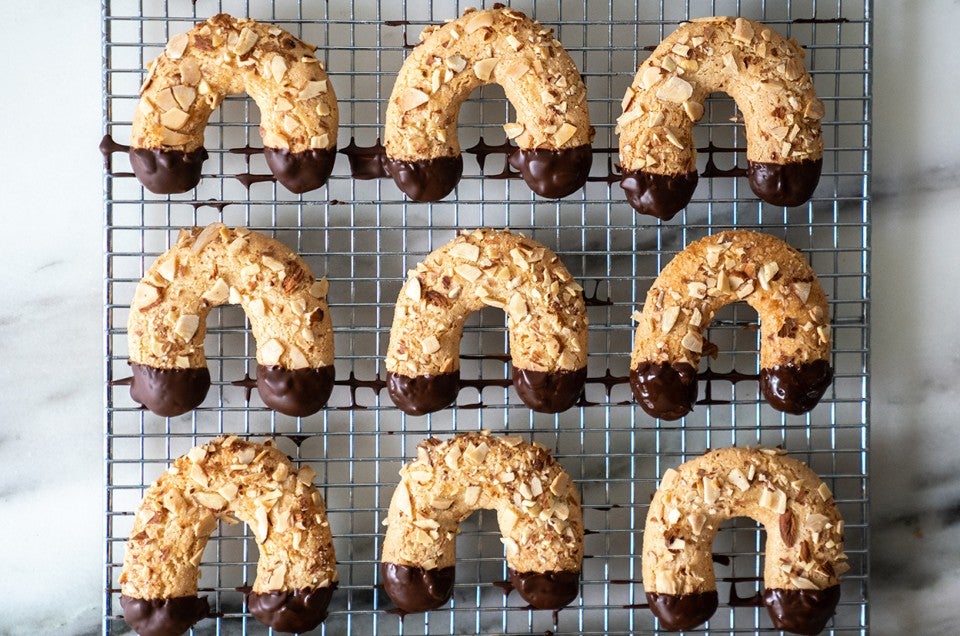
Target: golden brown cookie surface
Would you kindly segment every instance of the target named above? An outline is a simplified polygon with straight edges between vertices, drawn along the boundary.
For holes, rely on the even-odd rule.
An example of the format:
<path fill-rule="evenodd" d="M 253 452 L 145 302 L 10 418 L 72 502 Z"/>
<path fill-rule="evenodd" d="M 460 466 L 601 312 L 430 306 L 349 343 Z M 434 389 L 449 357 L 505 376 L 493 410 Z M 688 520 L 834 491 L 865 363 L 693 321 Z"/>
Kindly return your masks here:
<path fill-rule="evenodd" d="M 242 305 L 257 343 L 257 388 L 266 405 L 288 415 L 307 415 L 318 411 L 329 397 L 334 381 L 332 325 L 326 299 L 327 279 L 317 281 L 303 259 L 276 240 L 243 228 L 231 229 L 219 222 L 200 229 L 182 230 L 175 246 L 159 257 L 137 286 L 128 319 L 129 358 L 134 374 L 130 395 L 155 413 L 166 416 L 180 415 L 201 404 L 211 383 L 204 352 L 206 318 L 211 308 L 227 303 Z"/>
<path fill-rule="evenodd" d="M 125 619 L 140 635 L 181 633 L 207 614 L 206 599 L 197 597 L 200 561 L 207 541 L 220 519 L 234 524 L 239 520 L 251 526 L 260 552 L 256 579 L 247 600 L 251 611 L 258 620 L 280 631 L 309 631 L 324 619 L 328 602 L 338 580 L 334 550 L 323 499 L 312 483 L 316 473 L 309 467 L 297 468 L 270 442 L 259 444 L 228 436 L 197 447 L 175 461 L 147 491 L 137 511 L 127 546 L 120 580 Z"/>
<path fill-rule="evenodd" d="M 668 220 L 688 203 L 697 184 L 696 157 L 691 128 L 704 114 L 704 100 L 711 92 L 725 92 L 734 98 L 746 124 L 748 175 L 751 187 L 760 198 L 775 205 L 796 206 L 808 201 L 818 183 L 822 162 L 823 143 L 820 122 L 824 114 L 823 105 L 816 96 L 811 77 L 803 64 L 804 49 L 765 25 L 745 18 L 707 17 L 684 23 L 661 43 L 640 68 L 623 99 L 623 113 L 618 120 L 623 175 L 621 183 L 632 206 L 640 212 Z"/>
<path fill-rule="evenodd" d="M 776 449 L 726 448 L 712 451 L 665 473 L 648 511 L 643 540 L 643 578 L 649 605 L 667 629 L 690 629 L 709 619 L 717 607 L 716 584 L 711 556 L 712 543 L 721 524 L 732 517 L 747 516 L 766 526 L 767 538 L 764 562 L 764 602 L 777 628 L 804 634 L 818 633 L 832 615 L 839 599 L 839 576 L 849 569 L 843 549 L 844 525 L 829 488 L 802 462 L 789 458 Z"/>
<path fill-rule="evenodd" d="M 455 401 L 459 387 L 459 347 L 466 316 L 485 306 L 499 307 L 507 313 L 514 385 L 524 402 L 533 409 L 545 412 L 558 412 L 568 409 L 580 395 L 586 375 L 587 349 L 587 317 L 581 289 L 553 251 L 538 242 L 509 231 L 482 229 L 463 233 L 432 253 L 411 272 L 398 297 L 386 360 L 388 388 L 395 403 L 406 412 L 418 415 L 440 409 Z"/>
<path fill-rule="evenodd" d="M 403 611 L 416 612 L 437 608 L 449 599 L 454 579 L 455 541 L 459 526 L 475 509 L 496 509 L 512 583 L 527 603 L 541 609 L 557 609 L 568 604 L 578 593 L 583 551 L 583 524 L 578 492 L 569 476 L 544 447 L 526 442 L 518 436 L 495 436 L 485 432 L 459 434 L 444 442 L 433 437 L 418 444 L 418 458 L 401 468 L 401 480 L 391 500 L 381 562 L 385 590 Z"/>
<path fill-rule="evenodd" d="M 172 36 L 161 55 L 149 64 L 147 77 L 141 89 L 141 99 L 134 118 L 131 145 L 131 162 L 138 178 L 151 191 L 164 194 L 188 191 L 199 182 L 201 165 L 208 155 L 203 147 L 204 130 L 210 115 L 226 95 L 247 92 L 262 112 L 260 125 L 267 162 L 277 179 L 291 191 L 300 193 L 320 187 L 330 175 L 336 154 L 338 117 L 337 100 L 322 64 L 314 57 L 314 48 L 276 26 L 219 14 L 183 34 Z"/>
<path fill-rule="evenodd" d="M 561 198 L 582 187 L 588 175 L 592 158 L 590 148 L 595 130 L 590 126 L 585 87 L 577 68 L 551 31 L 518 11 L 500 6 L 489 10 L 467 10 L 462 17 L 425 30 L 418 45 L 404 62 L 389 100 L 385 125 L 386 169 L 403 191 L 416 201 L 437 201 L 453 190 L 463 171 L 456 122 L 461 104 L 475 88 L 490 83 L 500 84 L 516 111 L 517 121 L 504 125 L 508 137 L 515 140 L 519 147 L 508 160 L 535 192 L 550 198 Z"/>
<path fill-rule="evenodd" d="M 769 403 L 780 411 L 797 414 L 812 410 L 833 379 L 830 366 L 831 338 L 827 299 L 817 277 L 803 255 L 775 236 L 744 230 L 722 232 L 691 243 L 666 265 L 648 292 L 642 313 L 638 317 L 631 362 L 631 384 L 636 398 L 650 415 L 675 420 L 691 410 L 696 399 L 696 373 L 704 347 L 704 333 L 716 312 L 725 305 L 743 300 L 758 312 L 760 320 L 760 378 L 762 392 Z"/>

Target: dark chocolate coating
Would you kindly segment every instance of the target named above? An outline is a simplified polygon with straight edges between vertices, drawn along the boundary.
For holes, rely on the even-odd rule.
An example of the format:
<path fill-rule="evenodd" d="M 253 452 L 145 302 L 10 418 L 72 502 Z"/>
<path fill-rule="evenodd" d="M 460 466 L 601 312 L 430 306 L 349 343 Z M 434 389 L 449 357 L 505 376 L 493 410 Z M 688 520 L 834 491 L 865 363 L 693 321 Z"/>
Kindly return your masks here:
<path fill-rule="evenodd" d="M 206 149 L 202 146 L 189 153 L 175 150 L 132 148 L 128 151 L 132 168 L 139 181 L 150 191 L 157 194 L 172 194 L 185 192 L 195 187 L 200 182 L 202 165 L 208 157 Z"/>
<path fill-rule="evenodd" d="M 447 602 L 452 595 L 455 578 L 455 567 L 450 567 L 426 570 L 418 567 L 382 562 L 380 566 L 381 576 L 385 591 L 397 607 L 407 613 L 418 613 L 438 608 Z"/>
<path fill-rule="evenodd" d="M 130 386 L 130 394 L 133 400 L 141 404 L 154 413 L 161 416 L 170 417 L 181 415 L 199 406 L 205 398 L 211 384 L 210 374 L 207 368 L 160 369 L 136 363 L 130 362 L 133 377 Z"/>
<path fill-rule="evenodd" d="M 646 598 L 650 608 L 660 621 L 662 626 L 667 630 L 676 631 L 691 629 L 707 621 L 714 613 L 718 606 L 718 596 L 716 590 L 712 591 L 681 595 L 663 594 L 652 592 L 646 592 Z"/>
<path fill-rule="evenodd" d="M 840 586 L 836 585 L 822 590 L 765 589 L 763 599 L 773 623 L 776 628 L 794 633 L 807 635 L 820 633 L 834 614 L 840 598 Z"/>
<path fill-rule="evenodd" d="M 423 202 L 437 201 L 448 195 L 455 188 L 461 177 L 463 169 L 463 162 L 461 154 L 453 157 L 438 157 L 433 159 L 418 161 L 404 161 L 387 156 L 383 160 L 383 167 L 403 192 L 414 201 Z"/>
<path fill-rule="evenodd" d="M 621 176 L 621 187 L 626 193 L 629 204 L 639 213 L 655 217 L 668 222 L 689 203 L 698 183 L 698 174 L 695 170 L 687 174 L 665 175 L 636 171 L 624 171 Z"/>
<path fill-rule="evenodd" d="M 456 401 L 460 386 L 460 373 L 458 369 L 454 372 L 411 377 L 388 372 L 387 377 L 387 386 L 389 395 L 396 406 L 409 415 L 422 415 L 443 409 Z"/>
<path fill-rule="evenodd" d="M 200 598 L 196 596 L 155 599 L 140 599 L 121 595 L 120 600 L 124 620 L 139 636 L 178 636 L 184 633 L 193 625 L 209 615 L 209 605 L 206 597 Z"/>
<path fill-rule="evenodd" d="M 257 390 L 264 403 L 270 408 L 286 415 L 303 417 L 316 413 L 326 404 L 333 390 L 336 369 L 331 365 L 318 368 L 289 369 L 276 365 L 271 366 L 257 365 Z"/>
<path fill-rule="evenodd" d="M 580 572 L 560 571 L 553 571 L 540 573 L 534 572 L 517 572 L 512 569 L 508 569 L 509 579 L 511 583 L 523 599 L 536 609 L 548 609 L 555 610 L 563 608 L 575 599 L 579 593 Z"/>
<path fill-rule="evenodd" d="M 270 169 L 279 182 L 292 192 L 299 194 L 319 188 L 326 183 L 332 171 L 336 157 L 336 149 L 315 149 L 299 152 L 291 152 L 285 149 L 279 149 L 264 147 L 264 153 L 265 159 Z"/>
<path fill-rule="evenodd" d="M 588 178 L 592 163 L 592 148 L 588 145 L 558 150 L 540 149 L 525 149 L 519 148 L 508 157 L 509 165 L 520 172 L 522 177 L 530 189 L 541 196 L 556 199 L 564 197 L 583 187 Z"/>
<path fill-rule="evenodd" d="M 587 373 L 586 367 L 573 371 L 562 371 L 555 373 L 547 373 L 514 367 L 512 374 L 513 384 L 524 403 L 532 410 L 543 413 L 557 413 L 565 411 L 575 404 L 583 391 Z"/>
<path fill-rule="evenodd" d="M 759 198 L 773 205 L 790 207 L 801 205 L 810 199 L 817 186 L 822 168 L 822 159 L 818 159 L 782 164 L 748 161 L 747 176 L 752 190 Z"/>
<path fill-rule="evenodd" d="M 833 370 L 825 359 L 798 365 L 778 365 L 768 369 L 760 369 L 760 385 L 762 393 L 769 404 L 779 411 L 797 415 L 805 413 L 814 408 L 832 382 Z"/>
<path fill-rule="evenodd" d="M 630 370 L 630 383 L 634 396 L 645 412 L 652 416 L 668 420 L 676 420 L 690 412 L 697 398 L 697 385 L 696 370 L 690 364 L 684 363 L 673 364 L 663 363 L 641 362 L 636 368 Z"/>
<path fill-rule="evenodd" d="M 251 592 L 247 597 L 248 610 L 261 623 L 272 628 L 276 631 L 288 633 L 300 633 L 309 631 L 317 627 L 327 616 L 327 610 L 333 593 L 337 586 L 334 584 L 328 587 L 313 589 L 303 589 L 290 592 L 273 591 L 265 593 Z"/>

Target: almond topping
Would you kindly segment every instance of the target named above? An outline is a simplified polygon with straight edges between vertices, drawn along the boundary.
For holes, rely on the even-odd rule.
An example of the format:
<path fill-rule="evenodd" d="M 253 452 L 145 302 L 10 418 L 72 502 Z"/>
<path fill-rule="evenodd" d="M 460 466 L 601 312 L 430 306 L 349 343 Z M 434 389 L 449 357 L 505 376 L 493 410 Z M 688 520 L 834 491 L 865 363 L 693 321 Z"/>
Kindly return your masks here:
<path fill-rule="evenodd" d="M 675 325 L 680 312 L 680 307 L 675 305 L 664 310 L 661 322 L 661 333 L 669 333 Z"/>
<path fill-rule="evenodd" d="M 480 445 L 475 445 L 472 443 L 468 446 L 463 454 L 465 459 L 474 464 L 479 465 L 483 463 L 489 451 L 489 446 L 483 441 Z"/>
<path fill-rule="evenodd" d="M 641 74 L 640 83 L 641 87 L 645 90 L 650 88 L 659 81 L 662 74 L 662 72 L 660 68 L 653 66 L 647 66 Z"/>
<path fill-rule="evenodd" d="M 656 97 L 661 100 L 681 104 L 690 99 L 693 93 L 693 86 L 687 81 L 675 76 L 671 76 L 663 83 L 657 91 Z"/>
<path fill-rule="evenodd" d="M 233 48 L 233 52 L 238 56 L 243 56 L 253 48 L 259 37 L 257 33 L 248 27 L 244 27 L 240 33 L 237 41 Z"/>
<path fill-rule="evenodd" d="M 785 493 L 778 489 L 773 489 L 765 488 L 761 494 L 759 501 L 759 505 L 778 514 L 782 514 L 786 511 L 787 505 L 787 497 Z"/>
<path fill-rule="evenodd" d="M 554 136 L 554 142 L 557 147 L 561 146 L 571 139 L 578 129 L 568 122 L 564 122 L 564 123 Z"/>
<path fill-rule="evenodd" d="M 479 258 L 480 254 L 480 250 L 479 246 L 469 243 L 464 242 L 454 244 L 448 252 L 452 255 L 469 261 L 476 262 Z"/>
<path fill-rule="evenodd" d="M 182 85 L 178 85 L 173 87 L 172 88 L 172 95 L 182 110 L 187 111 L 196 99 L 196 89 L 190 86 Z"/>
<path fill-rule="evenodd" d="M 825 113 L 824 104 L 818 99 L 814 98 L 805 106 L 803 114 L 806 119 L 821 119 Z"/>
<path fill-rule="evenodd" d="M 213 286 L 202 295 L 202 298 L 212 305 L 215 306 L 222 304 L 229 298 L 229 287 L 223 278 L 218 278 L 215 282 Z"/>
<path fill-rule="evenodd" d="M 178 130 L 184 126 L 189 118 L 188 114 L 178 108 L 173 108 L 163 113 L 160 117 L 161 123 L 167 128 L 173 130 Z"/>
<path fill-rule="evenodd" d="M 700 120 L 704 113 L 704 106 L 699 102 L 687 99 L 689 100 L 683 101 L 683 108 L 688 117 L 692 122 L 696 122 Z"/>
<path fill-rule="evenodd" d="M 473 69 L 475 74 L 480 80 L 485 82 L 489 81 L 498 62 L 498 58 L 487 58 L 478 61 L 474 64 Z"/>
<path fill-rule="evenodd" d="M 412 276 L 408 281 L 404 288 L 404 293 L 410 300 L 419 301 L 421 297 L 421 285 L 418 278 Z"/>
<path fill-rule="evenodd" d="M 194 493 L 194 497 L 198 503 L 206 508 L 214 510 L 220 510 L 226 506 L 227 502 L 222 496 L 216 493 L 199 492 Z"/>
<path fill-rule="evenodd" d="M 329 283 L 326 277 L 324 277 L 316 281 L 310 286 L 309 293 L 314 297 L 319 299 L 326 297 L 329 287 Z"/>
<path fill-rule="evenodd" d="M 299 100 L 304 101 L 315 98 L 316 97 L 327 92 L 327 80 L 314 80 L 312 81 L 308 81 L 304 87 L 300 92 L 298 96 Z"/>
<path fill-rule="evenodd" d="M 749 22 L 742 18 L 737 18 L 735 24 L 733 32 L 731 37 L 735 40 L 742 43 L 747 44 L 751 42 L 754 36 L 753 28 Z"/>
<path fill-rule="evenodd" d="M 284 346 L 275 338 L 269 340 L 260 347 L 258 353 L 258 357 L 261 363 L 268 366 L 278 364 L 284 351 Z"/>
<path fill-rule="evenodd" d="M 446 66 L 452 70 L 457 73 L 461 72 L 466 68 L 467 62 L 462 56 L 458 55 L 454 55 L 446 59 Z"/>
<path fill-rule="evenodd" d="M 189 342 L 195 334 L 199 326 L 199 316 L 190 314 L 188 314 L 179 316 L 173 331 L 185 341 Z"/>
<path fill-rule="evenodd" d="M 681 346 L 690 351 L 697 353 L 702 353 L 702 348 L 703 344 L 702 337 L 698 334 L 692 331 L 688 331 L 683 337 L 681 341 Z"/>
<path fill-rule="evenodd" d="M 430 355 L 440 350 L 440 344 L 437 338 L 433 335 L 429 335 L 422 341 L 421 345 L 423 353 Z"/>
<path fill-rule="evenodd" d="M 189 36 L 185 33 L 173 35 L 167 43 L 165 48 L 165 52 L 168 57 L 173 60 L 180 59 L 183 55 L 189 42 Z"/>
<path fill-rule="evenodd" d="M 270 67 L 273 78 L 277 83 L 281 82 L 288 68 L 286 63 L 283 57 L 279 55 L 275 55 L 271 60 Z"/>
<path fill-rule="evenodd" d="M 493 22 L 493 18 L 492 14 L 486 11 L 479 11 L 467 23 L 464 28 L 466 33 L 470 34 L 482 28 L 488 27 L 492 27 Z"/>
<path fill-rule="evenodd" d="M 758 279 L 763 290 L 770 291 L 770 283 L 774 277 L 779 271 L 779 265 L 775 260 L 762 265 L 758 273 Z"/>
<path fill-rule="evenodd" d="M 459 264 L 454 267 L 454 271 L 463 278 L 471 282 L 475 282 L 484 274 L 481 270 L 474 266 L 467 264 Z"/>
<path fill-rule="evenodd" d="M 750 482 L 739 468 L 733 468 L 727 476 L 727 480 L 735 486 L 742 492 L 744 492 L 750 488 Z"/>
<path fill-rule="evenodd" d="M 703 495 L 704 503 L 708 505 L 714 504 L 719 498 L 721 493 L 717 482 L 713 479 L 706 477 L 702 477 L 703 491 Z"/>
<path fill-rule="evenodd" d="M 410 87 L 406 89 L 401 95 L 399 99 L 399 105 L 402 112 L 406 112 L 412 110 L 421 106 L 429 101 L 429 96 L 424 92 L 418 89 Z"/>
<path fill-rule="evenodd" d="M 509 122 L 511 123 L 504 124 L 503 128 L 505 132 L 508 139 L 513 139 L 519 136 L 524 132 L 524 127 L 521 123 Z"/>

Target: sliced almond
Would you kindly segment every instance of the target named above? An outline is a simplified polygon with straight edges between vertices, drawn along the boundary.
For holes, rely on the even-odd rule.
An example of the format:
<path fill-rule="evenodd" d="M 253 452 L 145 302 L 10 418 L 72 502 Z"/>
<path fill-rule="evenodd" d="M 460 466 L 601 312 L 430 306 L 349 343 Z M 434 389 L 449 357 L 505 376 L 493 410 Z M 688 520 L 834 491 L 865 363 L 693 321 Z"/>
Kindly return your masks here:
<path fill-rule="evenodd" d="M 764 488 L 759 499 L 759 505 L 779 515 L 785 513 L 787 506 L 787 496 L 783 491 L 776 489 Z"/>
<path fill-rule="evenodd" d="M 734 468 L 727 474 L 727 480 L 735 486 L 742 492 L 744 492 L 748 490 L 750 486 L 750 482 L 744 474 L 739 468 Z"/>
<path fill-rule="evenodd" d="M 561 146 L 571 139 L 578 129 L 568 122 L 564 122 L 561 127 L 554 136 L 554 142 L 557 147 Z"/>
<path fill-rule="evenodd" d="M 196 89 L 191 86 L 181 85 L 172 86 L 172 95 L 181 109 L 185 111 L 189 110 L 189 109 L 195 100 L 197 94 Z"/>
<path fill-rule="evenodd" d="M 258 358 L 262 364 L 270 366 L 278 364 L 284 351 L 284 346 L 276 338 L 272 338 L 265 343 L 258 350 Z"/>
<path fill-rule="evenodd" d="M 406 89 L 401 95 L 399 99 L 399 105 L 402 112 L 406 112 L 412 110 L 421 106 L 429 101 L 429 95 L 421 90 L 412 87 Z"/>
<path fill-rule="evenodd" d="M 734 28 L 731 37 L 737 41 L 748 45 L 752 40 L 754 36 L 754 31 L 750 22 L 743 18 L 736 18 Z"/>
<path fill-rule="evenodd" d="M 311 81 L 308 81 L 298 95 L 299 100 L 304 101 L 312 99 L 327 92 L 327 80 L 315 80 Z"/>
<path fill-rule="evenodd" d="M 673 305 L 664 310 L 661 321 L 661 333 L 669 333 L 673 328 L 679 316 L 680 311 L 680 307 L 676 305 Z"/>
<path fill-rule="evenodd" d="M 515 511 L 511 508 L 507 507 L 501 510 L 498 516 L 499 518 L 501 533 L 505 535 L 510 535 L 514 528 L 519 517 Z"/>
<path fill-rule="evenodd" d="M 471 243 L 461 242 L 455 244 L 450 248 L 449 253 L 454 256 L 460 258 L 473 262 L 476 262 L 480 256 L 480 247 Z"/>
<path fill-rule="evenodd" d="M 430 355 L 440 350 L 440 345 L 439 341 L 436 336 L 432 335 L 428 335 L 421 343 L 422 350 L 426 355 Z"/>
<path fill-rule="evenodd" d="M 489 451 L 489 447 L 485 442 L 481 442 L 478 446 L 472 443 L 467 447 L 463 454 L 464 458 L 469 462 L 476 465 L 479 465 L 483 463 Z"/>
<path fill-rule="evenodd" d="M 165 52 L 168 57 L 173 60 L 180 59 L 183 55 L 189 43 L 189 37 L 187 33 L 183 33 L 172 36 L 165 46 Z"/>
<path fill-rule="evenodd" d="M 762 289 L 769 291 L 770 289 L 770 283 L 779 271 L 779 264 L 775 261 L 770 261 L 772 262 L 765 263 L 761 266 L 758 272 L 758 279 Z"/>
<path fill-rule="evenodd" d="M 718 484 L 714 479 L 707 477 L 702 477 L 703 491 L 703 499 L 705 504 L 712 505 L 718 501 L 721 491 Z"/>
<path fill-rule="evenodd" d="M 159 304 L 160 298 L 160 291 L 154 286 L 144 282 L 140 282 L 137 286 L 132 304 L 137 307 L 142 311 L 149 309 Z"/>
<path fill-rule="evenodd" d="M 215 282 L 213 286 L 202 295 L 202 298 L 212 305 L 216 306 L 226 302 L 229 296 L 229 287 L 223 278 L 218 278 Z"/>
<path fill-rule="evenodd" d="M 689 99 L 683 102 L 683 108 L 688 117 L 692 122 L 696 122 L 700 120 L 704 113 L 704 106 L 699 102 Z"/>
<path fill-rule="evenodd" d="M 657 98 L 664 101 L 681 104 L 690 99 L 693 93 L 693 85 L 681 78 L 676 76 L 671 76 L 659 87 L 656 93 Z"/>
<path fill-rule="evenodd" d="M 466 68 L 467 62 L 462 56 L 458 55 L 453 55 L 447 58 L 445 63 L 447 67 L 457 73 L 462 72 Z"/>
<path fill-rule="evenodd" d="M 513 139 L 519 136 L 524 132 L 524 126 L 519 123 L 512 122 L 502 125 L 508 139 Z"/>
<path fill-rule="evenodd" d="M 288 69 L 287 63 L 281 55 L 275 55 L 271 60 L 270 67 L 273 78 L 278 83 L 282 81 Z"/>
<path fill-rule="evenodd" d="M 483 272 L 475 266 L 467 264 L 459 264 L 454 267 L 454 272 L 466 280 L 472 282 L 476 282 L 483 274 Z"/>
<path fill-rule="evenodd" d="M 479 499 L 481 492 L 480 486 L 470 486 L 466 488 L 463 496 L 464 502 L 468 506 L 472 506 L 476 505 Z"/>
<path fill-rule="evenodd" d="M 519 51 L 522 45 L 522 43 L 512 34 L 508 34 L 504 39 L 509 46 L 515 51 Z"/>
<path fill-rule="evenodd" d="M 289 359 L 288 367 L 292 369 L 304 369 L 311 366 L 304 353 L 300 349 L 295 346 L 291 345 L 288 351 L 288 361 Z"/>
<path fill-rule="evenodd" d="M 743 300 L 750 296 L 755 290 L 754 285 L 752 279 L 744 283 L 737 288 L 736 293 L 737 297 L 741 300 Z"/>
<path fill-rule="evenodd" d="M 478 61 L 472 66 L 475 74 L 480 80 L 485 82 L 489 81 L 498 62 L 498 58 L 486 58 Z"/>
<path fill-rule="evenodd" d="M 681 346 L 688 350 L 698 354 L 702 353 L 703 341 L 701 336 L 693 331 L 687 331 L 681 341 Z"/>
<path fill-rule="evenodd" d="M 249 52 L 256 44 L 259 38 L 258 34 L 248 27 L 243 27 L 236 42 L 233 47 L 233 52 L 238 56 L 242 56 Z"/>
<path fill-rule="evenodd" d="M 219 510 L 225 507 L 227 503 L 226 499 L 219 494 L 215 493 L 201 492 L 194 493 L 194 497 L 199 504 L 204 507 L 213 510 Z"/>
<path fill-rule="evenodd" d="M 189 342 L 196 333 L 199 326 L 199 316 L 191 314 L 187 314 L 179 316 L 173 331 L 185 341 Z"/>
<path fill-rule="evenodd" d="M 308 292 L 315 298 L 323 298 L 327 295 L 329 288 L 329 283 L 327 278 L 323 277 L 312 284 Z"/>
<path fill-rule="evenodd" d="M 805 118 L 818 120 L 823 118 L 825 111 L 822 101 L 814 97 L 810 102 L 807 103 L 802 114 Z"/>
<path fill-rule="evenodd" d="M 269 523 L 267 515 L 267 509 L 262 506 L 256 506 L 254 513 L 254 523 L 251 529 L 253 530 L 255 538 L 258 544 L 262 544 L 265 542 L 269 532 Z"/>
<path fill-rule="evenodd" d="M 660 79 L 663 73 L 659 67 L 653 66 L 647 66 L 641 74 L 640 81 L 640 85 L 642 89 L 647 90 L 656 84 Z"/>
<path fill-rule="evenodd" d="M 411 277 L 408 281 L 404 288 L 404 293 L 407 298 L 416 302 L 420 300 L 422 295 L 421 286 L 419 279 L 415 277 Z"/>
<path fill-rule="evenodd" d="M 511 296 L 507 306 L 510 314 L 515 320 L 519 320 L 528 314 L 528 308 L 525 298 L 519 293 L 515 293 Z"/>
<path fill-rule="evenodd" d="M 485 11 L 479 11 L 468 21 L 464 28 L 466 34 L 471 34 L 480 29 L 492 27 L 493 23 L 493 18 L 492 13 Z"/>
<path fill-rule="evenodd" d="M 162 124 L 167 128 L 173 130 L 178 130 L 184 126 L 189 118 L 189 114 L 178 108 L 173 108 L 161 114 L 160 119 Z"/>

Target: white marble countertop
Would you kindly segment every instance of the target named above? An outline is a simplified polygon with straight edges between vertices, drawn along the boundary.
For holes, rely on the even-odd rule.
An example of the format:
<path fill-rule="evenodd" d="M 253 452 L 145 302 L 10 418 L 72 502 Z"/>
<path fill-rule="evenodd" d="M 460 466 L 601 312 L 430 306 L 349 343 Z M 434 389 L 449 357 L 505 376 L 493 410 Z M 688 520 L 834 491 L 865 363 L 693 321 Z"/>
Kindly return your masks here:
<path fill-rule="evenodd" d="M 0 193 L 5 226 L 0 245 L 5 270 L 0 291 L 0 481 L 0 553 L 3 559 L 0 593 L 0 633 L 98 633 L 102 586 L 103 356 L 101 163 L 99 153 L 101 94 L 98 2 L 58 3 L 55 16 L 31 3 L 0 2 L 0 23 L 5 25 L 0 57 L 8 61 L 0 109 L 6 143 L 0 161 L 4 187 Z M 950 0 L 876 4 L 873 155 L 871 511 L 871 623 L 876 633 L 949 633 L 960 620 L 960 442 L 953 413 L 960 390 L 960 335 L 950 325 L 960 308 L 950 294 L 960 267 L 960 250 L 952 243 L 960 220 L 960 130 L 955 121 L 957 55 L 950 45 L 960 19 L 960 3 Z"/>

